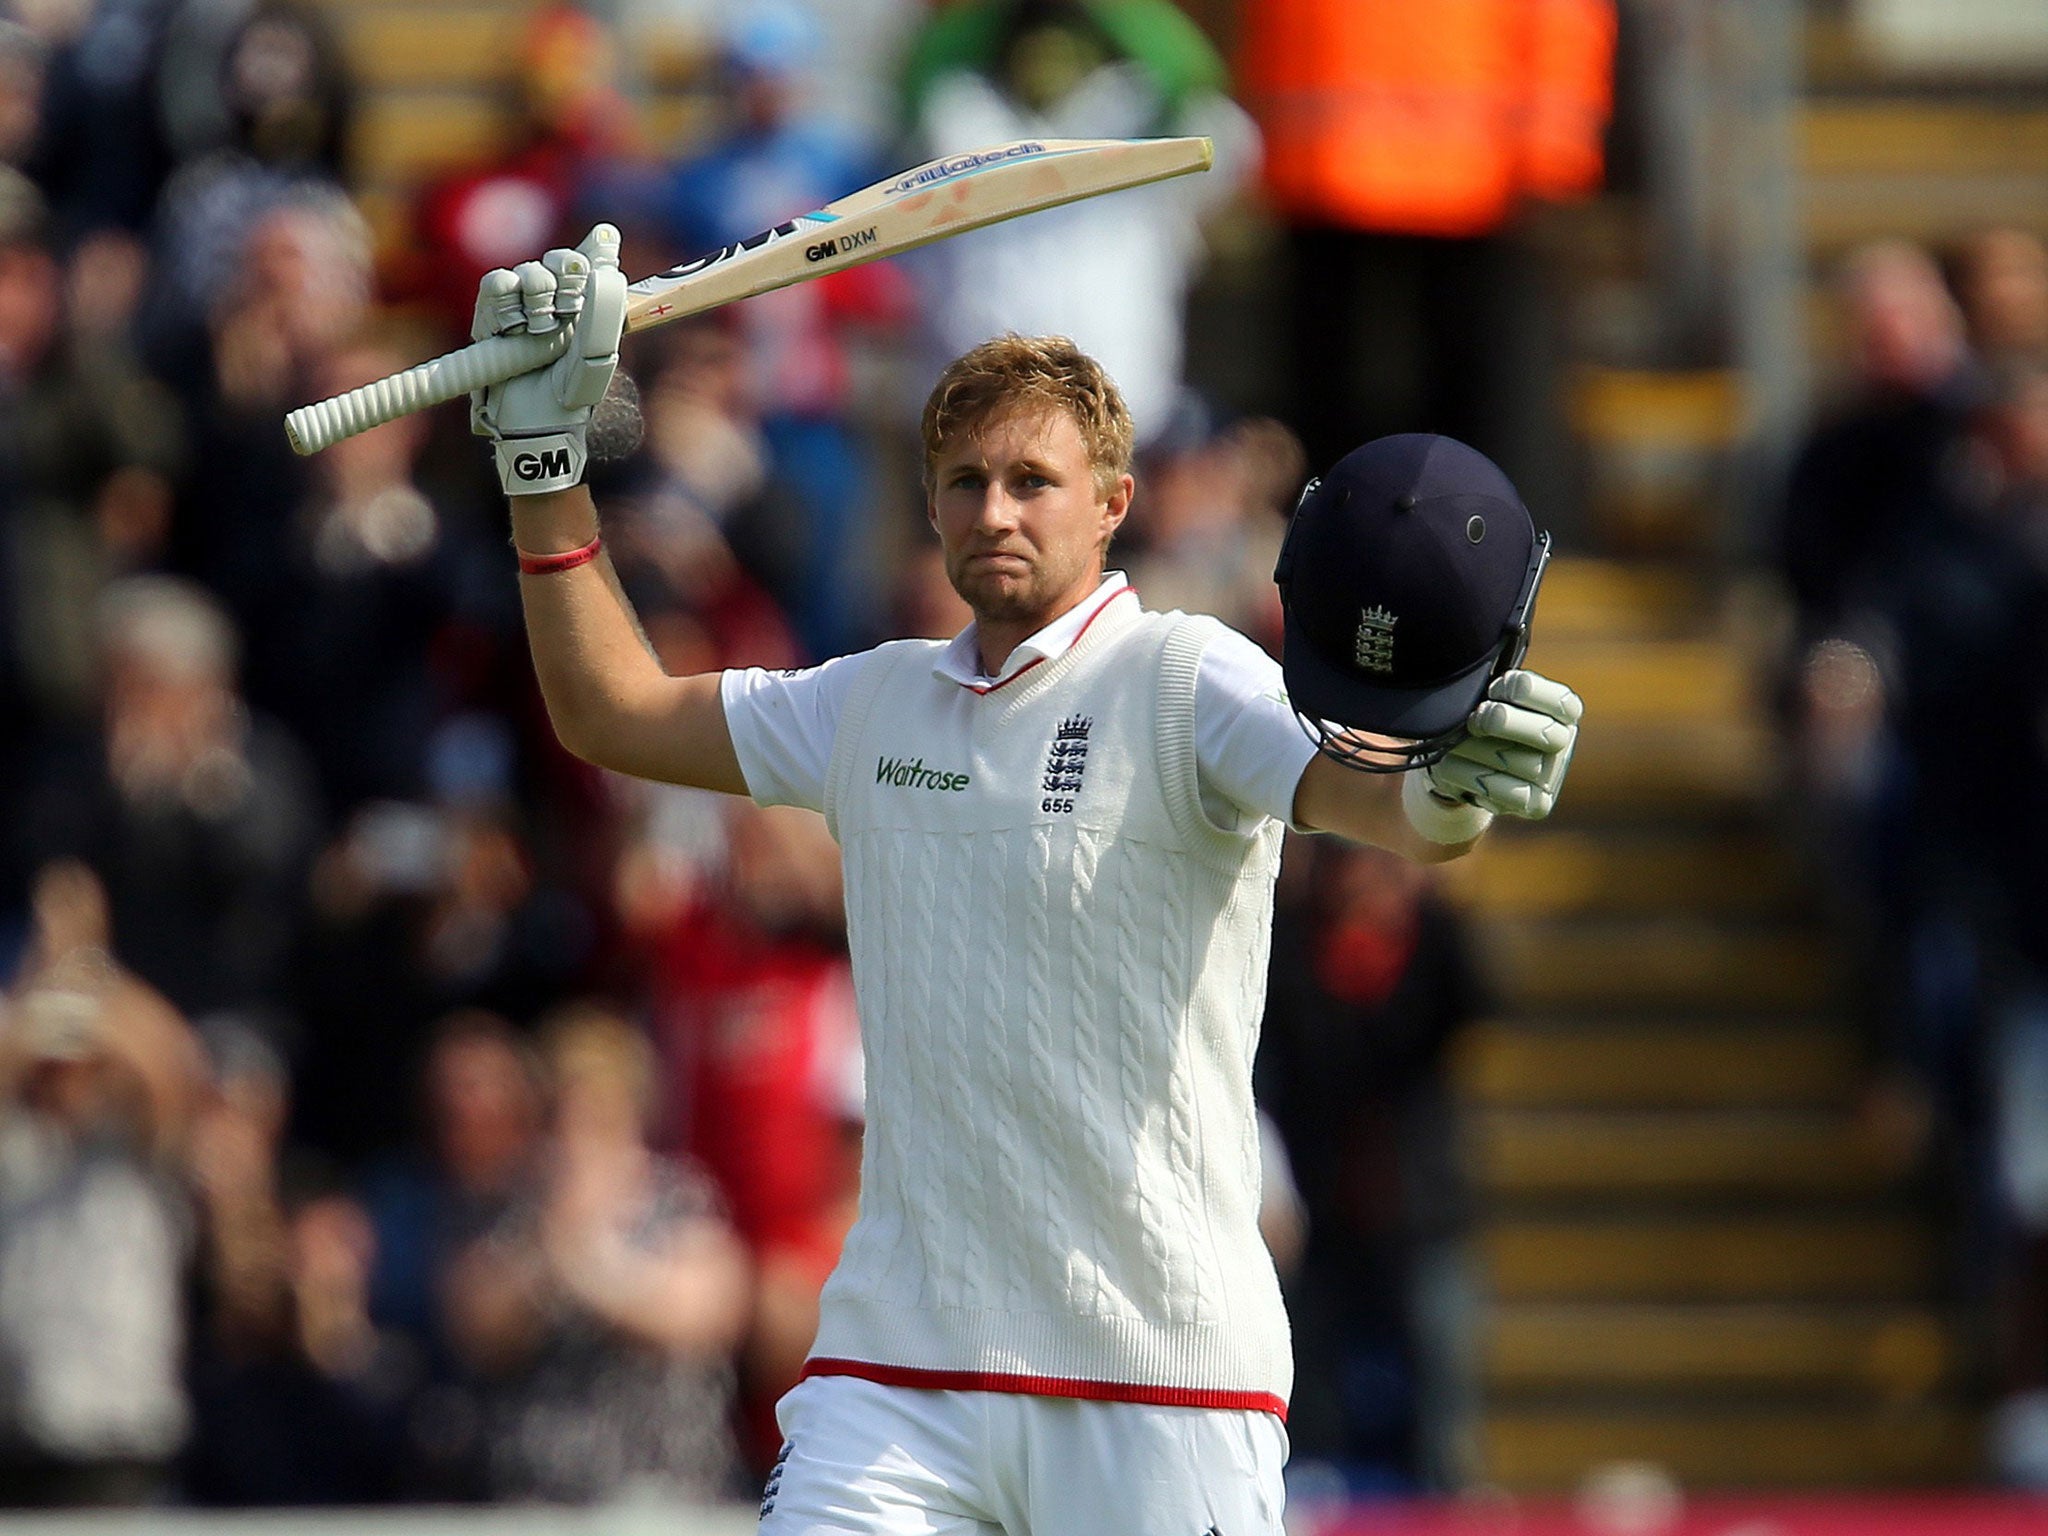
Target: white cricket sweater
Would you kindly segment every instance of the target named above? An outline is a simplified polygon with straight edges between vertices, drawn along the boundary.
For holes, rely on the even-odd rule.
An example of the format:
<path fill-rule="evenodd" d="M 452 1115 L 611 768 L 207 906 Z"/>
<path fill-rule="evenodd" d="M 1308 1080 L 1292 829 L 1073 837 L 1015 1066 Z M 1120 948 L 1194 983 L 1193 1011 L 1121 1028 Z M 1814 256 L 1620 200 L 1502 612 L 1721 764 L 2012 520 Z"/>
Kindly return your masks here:
<path fill-rule="evenodd" d="M 1110 602 L 1069 650 L 982 696 L 933 674 L 933 642 L 882 646 L 847 699 L 826 783 L 825 813 L 842 846 L 869 1099 L 860 1214 L 828 1283 L 808 1374 L 848 1373 L 903 1384 L 1284 1411 L 1293 1367 L 1276 1273 L 1257 1229 L 1261 1169 L 1250 1073 L 1263 1005 L 1281 827 L 1267 819 L 1240 833 L 1216 828 L 1200 809 L 1193 726 L 1199 655 L 1220 625 Z"/>

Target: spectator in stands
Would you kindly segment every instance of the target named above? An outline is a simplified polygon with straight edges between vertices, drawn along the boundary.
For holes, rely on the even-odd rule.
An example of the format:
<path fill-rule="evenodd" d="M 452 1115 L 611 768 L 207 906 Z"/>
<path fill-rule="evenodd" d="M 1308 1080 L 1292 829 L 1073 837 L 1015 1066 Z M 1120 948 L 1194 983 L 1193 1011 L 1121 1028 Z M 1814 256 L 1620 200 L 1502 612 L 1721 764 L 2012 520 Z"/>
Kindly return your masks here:
<path fill-rule="evenodd" d="M 1277 906 L 1268 1003 L 1257 1073 L 1260 1100 L 1280 1132 L 1306 1212 L 1307 1238 L 1290 1291 L 1298 1377 L 1288 1425 L 1296 1463 L 1329 1462 L 1358 1491 L 1449 1486 L 1459 1474 L 1449 1441 L 1458 1384 L 1458 1249 L 1465 1221 L 1464 1186 L 1457 1160 L 1446 1071 L 1450 1044 L 1481 1007 L 1480 990 L 1460 920 L 1434 893 L 1425 870 L 1378 850 L 1318 841 L 1291 851 L 1283 898 Z"/>
<path fill-rule="evenodd" d="M 1845 261 L 1840 282 L 1849 324 L 1851 376 L 1843 401 L 1808 435 L 1790 473 L 1776 548 L 1799 615 L 1791 730 L 1814 804 L 1815 862 L 1833 888 L 1865 960 L 1866 1012 L 1880 1039 L 1879 1056 L 1910 1073 L 1900 1084 L 1912 1117 L 1934 1122 L 1952 1151 L 1984 1121 L 1974 1081 L 1981 957 L 1972 912 L 1981 905 L 1982 867 L 1955 836 L 1962 807 L 1946 784 L 1956 771 L 1941 743 L 1955 739 L 1942 690 L 1961 677 L 1957 709 L 1982 723 L 1982 680 L 1968 676 L 2004 623 L 1976 605 L 1986 587 L 2004 581 L 1983 558 L 1987 524 L 1959 513 L 1957 470 L 1967 429 L 1983 395 L 1984 373 L 1969 353 L 1961 314 L 1928 253 L 1903 241 L 1860 248 Z"/>
<path fill-rule="evenodd" d="M 410 1335 L 439 1367 L 447 1363 L 447 1339 L 440 1293 L 444 1272 L 453 1255 L 490 1228 L 525 1190 L 539 1154 L 542 1110 L 539 1066 L 524 1038 L 500 1017 L 466 1010 L 437 1022 L 424 1051 L 420 1087 L 424 1135 L 421 1149 L 372 1169 L 365 1182 L 365 1196 L 376 1230 L 376 1260 L 371 1283 L 371 1309 L 377 1322 Z"/>
<path fill-rule="evenodd" d="M 1913 792 L 1930 856 L 1962 864 L 2004 881 L 1993 929 L 2001 946 L 2021 940 L 2013 922 L 2036 926 L 2029 940 L 2048 937 L 2036 916 L 2034 850 L 2013 825 L 1989 825 L 1969 813 L 1973 779 L 1948 743 L 1961 739 L 2002 760 L 2024 765 L 2048 760 L 2042 731 L 2048 699 L 2040 668 L 2048 658 L 2048 376 L 2043 363 L 2008 362 L 1982 380 L 1983 399 L 1943 465 L 1939 502 L 1907 533 L 1885 611 L 1895 648 L 1895 725 L 1913 768 Z"/>
<path fill-rule="evenodd" d="M 1278 654 L 1281 617 L 1272 575 L 1294 501 L 1308 470 L 1300 443 L 1284 425 L 1269 418 L 1251 418 L 1220 426 L 1191 402 L 1180 429 L 1155 446 L 1147 477 L 1147 515 L 1138 551 L 1130 561 L 1131 580 L 1153 608 L 1213 614 Z"/>
<path fill-rule="evenodd" d="M 1860 248 L 1844 262 L 1839 285 L 1848 320 L 1851 375 L 1842 400 L 1808 437 L 1796 456 L 1785 497 L 1777 551 L 1800 614 L 1803 635 L 1810 640 L 1841 633 L 1854 608 L 1884 605 L 1884 589 L 1900 574 L 1900 544 L 1942 500 L 1944 468 L 1980 392 L 1981 375 L 1970 356 L 1962 316 L 1934 261 L 1922 248 L 1893 240 Z"/>
<path fill-rule="evenodd" d="M 1311 463 L 1331 463 L 1362 438 L 1425 429 L 1468 441 L 1503 465 L 1534 504 L 1565 501 L 1531 492 L 1552 478 L 1562 426 L 1544 418 L 1558 347 L 1541 265 L 1519 231 L 1532 204 L 1580 200 L 1599 189 L 1613 80 L 1616 0 L 1267 0 L 1245 8 L 1240 73 L 1246 99 L 1266 135 L 1265 191 L 1283 224 L 1286 295 L 1285 419 L 1302 434 Z"/>
<path fill-rule="evenodd" d="M 432 1024 L 440 1015 L 416 941 L 428 901 L 441 879 L 447 855 L 445 827 L 433 807 L 410 802 L 380 801 L 364 805 L 337 831 L 316 857 L 293 977 L 292 1004 L 303 1034 L 295 1062 L 300 1090 L 294 1106 L 295 1135 L 349 1166 L 394 1155 L 419 1129 L 418 1105 L 409 1094 L 392 1092 L 392 1065 L 426 1057 Z"/>
<path fill-rule="evenodd" d="M 187 1435 L 189 1410 L 181 1375 L 191 1227 L 180 1167 L 203 1072 L 193 1035 L 171 1004 L 111 958 L 107 894 L 85 866 L 61 861 L 44 867 L 34 884 L 34 942 L 22 980 L 0 1006 L 0 1380 L 0 1506 L 147 1504 L 165 1496 L 170 1464 Z"/>
<path fill-rule="evenodd" d="M 163 191 L 154 222 L 158 272 L 148 319 L 161 356 L 190 348 L 222 294 L 231 288 L 244 261 L 247 234 L 278 208 L 319 204 L 346 194 L 346 155 L 353 112 L 353 84 L 323 13 L 282 0 L 260 0 L 241 16 L 214 65 L 225 140 L 183 163 Z"/>
<path fill-rule="evenodd" d="M 639 152 L 629 103 L 620 88 L 615 40 L 605 22 L 587 8 L 552 0 L 533 11 L 507 65 L 508 129 L 495 140 L 504 147 L 483 163 L 463 166 L 425 186 L 413 205 L 414 250 L 400 254 L 386 285 L 398 298 L 424 302 L 452 338 L 468 338 L 477 279 L 493 267 L 514 265 L 572 237 L 587 199 L 594 199 Z M 599 207 L 598 216 L 617 217 Z"/>
<path fill-rule="evenodd" d="M 337 181 L 348 181 L 348 143 L 355 116 L 356 85 L 329 33 L 310 34 L 298 26 L 303 8 L 292 1 L 184 0 L 171 8 L 155 68 L 155 111 L 174 160 L 180 167 L 253 138 L 272 160 L 305 159 L 322 165 Z"/>
<path fill-rule="evenodd" d="M 2037 1489 L 2048 1485 L 2048 1134 L 2040 1110 L 2048 1095 L 2048 926 L 2039 897 L 2041 868 L 2048 859 L 2048 815 L 2030 803 L 1986 823 L 1966 812 L 1972 786 L 1939 743 L 1918 734 L 1936 728 L 2032 779 L 2048 769 L 2048 492 L 2048 361 L 2008 357 L 1990 375 L 1987 398 L 1961 455 L 1955 528 L 1938 549 L 1917 555 L 1901 648 L 1906 700 L 1919 706 L 1901 725 L 1925 795 L 1948 811 L 1925 834 L 1967 871 L 1944 882 L 1942 893 L 1966 903 L 1981 1015 L 1957 1049 L 1967 1081 L 1957 1090 L 1959 1159 L 1968 1178 L 1965 1232 L 1975 1249 L 1964 1278 L 1988 1287 L 2003 1400 L 1993 1420 L 1992 1463 L 2003 1481 Z"/>
<path fill-rule="evenodd" d="M 655 946 L 654 1011 L 677 1103 L 680 1141 L 715 1177 L 760 1275 L 760 1292 L 743 1359 L 743 1394 L 749 1453 L 762 1473 L 779 1445 L 772 1405 L 793 1384 L 816 1331 L 818 1293 L 839 1252 L 857 1197 L 861 1118 L 859 1040 L 846 950 L 838 858 L 821 819 L 810 812 L 724 804 L 728 854 L 719 878 L 703 880 L 654 927 L 649 912 L 647 942 Z"/>
<path fill-rule="evenodd" d="M 0 22 L 0 164 L 19 170 L 28 168 L 44 133 L 46 73 L 49 53 L 47 42 L 32 29 L 11 18 Z"/>
<path fill-rule="evenodd" d="M 1982 231 L 1963 244 L 1953 265 L 1954 282 L 1973 349 L 1985 363 L 2039 361 L 2048 355 L 2048 246 L 2034 233 L 2012 227 Z"/>
<path fill-rule="evenodd" d="M 32 730 L 49 705 L 33 702 L 36 692 L 49 693 L 48 676 L 66 670 L 44 654 L 44 641 L 35 634 L 36 612 L 26 574 L 41 555 L 10 475 L 0 477 L 0 793 L 18 797 Z M 10 168 L 0 167 L 0 374 L 9 404 L 19 399 L 29 377 L 54 344 L 56 305 L 54 261 L 40 233 L 45 214 L 41 196 L 27 179 Z M 0 930 L 0 966 L 24 942 L 28 871 L 14 859 L 0 853 Z M 7 429 L 0 446 L 9 461 L 19 458 L 13 409 L 0 410 L 0 425 Z"/>
<path fill-rule="evenodd" d="M 427 794 L 429 743 L 447 705 L 431 669 L 431 650 L 457 607 L 457 586 L 466 552 L 452 548 L 467 526 L 447 518 L 417 483 L 416 466 L 431 426 L 428 416 L 418 413 L 332 445 L 312 461 L 312 494 L 300 507 L 275 510 L 280 559 L 267 571 L 250 645 L 262 653 L 260 676 L 250 686 L 307 745 L 319 774 L 330 814 L 342 818 L 368 799 L 419 799 Z M 408 360 L 387 347 L 356 343 L 317 363 L 309 385 L 322 398 L 396 372 Z"/>
<path fill-rule="evenodd" d="M 545 1150 L 534 1179 L 482 1237 L 456 1254 L 447 1282 L 451 1339 L 476 1381 L 484 1408 L 487 1488 L 496 1498 L 587 1503 L 641 1490 L 700 1500 L 734 1492 L 731 1356 L 747 1322 L 749 1296 L 747 1261 L 709 1181 L 696 1166 L 654 1154 L 645 1141 L 657 1107 L 653 1052 L 634 1027 L 604 1008 L 578 1005 L 555 1015 L 542 1029 L 542 1049 L 551 1101 Z"/>
<path fill-rule="evenodd" d="M 934 543 L 924 543 L 905 551 L 898 565 L 891 605 L 890 635 L 895 638 L 951 639 L 972 623 L 972 614 L 953 588 L 945 573 L 943 551 Z"/>
<path fill-rule="evenodd" d="M 764 438 L 775 478 L 797 496 L 802 539 L 796 581 L 775 588 L 813 656 L 831 655 L 870 636 L 879 616 L 864 596 L 877 588 L 862 567 L 874 490 L 865 448 L 850 417 L 857 404 L 847 331 L 854 323 L 887 324 L 901 313 L 904 299 L 891 268 L 871 265 L 767 294 L 733 312 L 744 404 Z M 846 128 L 820 114 L 810 69 L 823 37 L 816 19 L 800 0 L 766 0 L 730 13 L 720 39 L 717 70 L 729 120 L 723 131 L 667 172 L 655 212 L 671 249 L 708 250 L 740 240 L 873 182 L 880 172 Z"/>
<path fill-rule="evenodd" d="M 408 1437 L 409 1394 L 417 1385 L 418 1357 L 402 1340 L 375 1327 L 366 1307 L 375 1236 L 367 1213 L 331 1176 L 284 1147 L 290 1095 L 283 1062 L 262 1038 L 229 1019 L 211 1022 L 203 1033 L 214 1071 L 193 1129 L 190 1162 L 199 1203 L 203 1254 L 199 1313 L 189 1369 L 196 1422 L 182 1468 L 184 1496 L 203 1505 L 361 1505 L 431 1492 L 413 1476 Z"/>
<path fill-rule="evenodd" d="M 17 807 L 31 791 L 33 759 L 51 731 L 74 728 L 95 709 L 93 612 L 99 585 L 111 576 L 157 559 L 167 533 L 172 481 L 182 454 L 179 413 L 169 393 L 145 377 L 126 334 L 142 276 L 134 240 L 112 232 L 88 238 L 60 265 L 40 196 L 19 172 L 0 166 L 0 467 L 0 718 L 0 796 Z M 0 836 L 0 975 L 24 930 L 29 876 L 43 851 L 24 843 L 18 817 Z"/>
<path fill-rule="evenodd" d="M 76 5 L 11 8 L 30 32 L 32 40 L 13 39 L 9 50 L 16 67 L 32 62 L 42 75 L 36 89 L 39 131 L 25 164 L 49 198 L 63 244 L 106 227 L 138 232 L 146 228 L 173 163 L 155 111 L 155 71 L 167 26 L 177 7 L 166 0 L 84 0 Z"/>
<path fill-rule="evenodd" d="M 2040 683 L 2048 657 L 2048 375 L 2029 356 L 2035 318 L 2025 243 L 1996 239 L 1974 245 L 1959 271 L 1986 364 L 1966 351 L 1964 321 L 1923 252 L 1891 243 L 1852 257 L 1848 287 L 1862 388 L 1853 410 L 1818 429 L 1794 469 L 1784 546 L 1809 645 L 1801 658 L 1795 727 L 1826 838 L 1817 861 L 1843 883 L 1886 1065 L 1906 1070 L 1903 1099 L 1931 1141 L 1959 1214 L 1953 1281 L 1964 1298 L 1992 1304 L 2005 1402 L 1994 1422 L 1992 1460 L 2006 1480 L 2036 1486 L 2048 1480 L 2048 1357 L 2038 1322 L 2048 1301 L 2048 1179 L 2037 1111 L 2048 1082 L 2048 934 L 2037 897 L 2048 824 L 2030 803 L 1987 821 L 1973 811 L 1982 793 L 1964 759 L 2002 762 L 2026 778 L 2048 768 L 2048 692 Z"/>
<path fill-rule="evenodd" d="M 432 890 L 418 934 L 418 953 L 433 994 L 447 1005 L 482 1006 L 525 1020 L 558 999 L 573 983 L 592 943 L 591 920 L 581 901 L 562 885 L 563 876 L 542 869 L 513 804 L 503 803 L 452 804 L 442 811 L 447 850 L 440 883 Z"/>
<path fill-rule="evenodd" d="M 590 843 L 543 862 L 513 794 L 514 743 L 507 723 L 489 714 L 467 714 L 446 720 L 436 732 L 429 769 L 436 791 L 430 802 L 375 801 L 364 804 L 318 857 L 312 882 L 313 920 L 305 929 L 292 993 L 302 1026 L 300 1129 L 310 1143 L 347 1162 L 389 1153 L 411 1130 L 403 1097 L 390 1092 L 390 1063 L 420 1059 L 437 1018 L 476 1008 L 523 1024 L 574 990 L 598 942 L 590 900 L 576 893 L 575 881 L 601 877 L 612 843 L 596 824 L 581 828 Z"/>
<path fill-rule="evenodd" d="M 239 640 L 219 604 L 182 578 L 130 575 L 107 585 L 96 604 L 104 704 L 99 726 L 48 740 L 39 754 L 19 832 L 37 860 L 76 856 L 95 870 L 108 888 L 114 945 L 136 972 L 191 1016 L 225 1008 L 261 1012 L 283 996 L 317 825 L 310 775 L 296 745 L 274 723 L 249 711 L 235 688 Z"/>
<path fill-rule="evenodd" d="M 781 474 L 752 389 L 742 335 L 716 320 L 672 326 L 642 352 L 645 449 L 631 485 L 622 489 L 617 562 L 637 605 L 647 599 L 651 637 L 659 647 L 675 644 L 672 627 L 685 622 L 699 631 L 707 665 L 792 665 L 802 658 L 801 644 L 789 621 L 803 606 L 811 573 L 807 515 L 801 496 Z M 672 667 L 682 657 L 664 652 Z"/>
<path fill-rule="evenodd" d="M 331 376 L 337 354 L 356 340 L 371 298 L 368 230 L 346 197 L 318 190 L 269 211 L 243 231 L 232 280 L 212 294 L 206 341 L 200 350 L 176 361 L 169 375 L 189 407 L 189 469 L 175 507 L 170 557 L 174 567 L 207 585 L 228 607 L 250 641 L 252 698 L 264 707 L 292 684 L 269 665 L 282 617 L 274 604 L 273 574 L 287 568 L 294 535 L 287 510 L 309 500 L 314 472 L 309 462 L 292 453 L 279 425 L 283 412 L 313 396 L 316 379 Z"/>
<path fill-rule="evenodd" d="M 920 160 L 1016 138 L 1208 135 L 1216 142 L 1216 166 L 1206 174 L 1036 214 L 1031 220 L 936 243 L 906 261 L 918 287 L 924 378 L 970 347 L 1006 331 L 1069 335 L 1115 377 L 1133 413 L 1142 446 L 1166 428 L 1183 388 L 1184 302 L 1205 254 L 1200 222 L 1249 180 L 1258 159 L 1258 132 L 1228 95 L 1225 65 L 1196 25 L 1168 0 L 968 0 L 936 11 L 913 43 L 906 70 L 904 112 L 911 149 Z M 1344 438 L 1347 448 L 1360 439 L 1354 422 Z"/>
<path fill-rule="evenodd" d="M 74 720 L 92 708 L 92 607 L 99 585 L 110 576 L 158 558 L 167 532 L 172 482 L 182 456 L 180 412 L 172 395 L 145 375 L 131 348 L 127 330 L 144 276 L 139 250 L 126 236 L 109 233 L 87 239 L 64 261 L 54 248 L 40 197 L 19 174 L 0 167 L 0 461 L 7 465 L 4 495 L 18 575 L 0 598 L 0 612 L 10 613 L 36 707 L 47 719 Z"/>

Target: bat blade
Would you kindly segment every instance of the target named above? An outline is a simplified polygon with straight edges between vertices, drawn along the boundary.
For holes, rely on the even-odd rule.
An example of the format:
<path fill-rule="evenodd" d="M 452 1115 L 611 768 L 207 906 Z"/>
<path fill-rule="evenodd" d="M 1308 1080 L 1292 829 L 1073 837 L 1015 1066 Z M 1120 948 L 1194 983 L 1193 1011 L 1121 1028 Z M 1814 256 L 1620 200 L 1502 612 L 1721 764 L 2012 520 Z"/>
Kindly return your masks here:
<path fill-rule="evenodd" d="M 1024 140 L 936 160 L 690 262 L 630 284 L 625 329 L 631 333 L 1057 205 L 1208 169 L 1213 151 L 1207 138 L 1126 140 Z M 361 431 L 539 366 L 560 353 L 566 341 L 560 332 L 549 336 L 497 336 L 287 415 L 285 428 L 296 452 L 307 455 Z"/>
<path fill-rule="evenodd" d="M 1073 201 L 1206 169 L 1213 153 L 1206 138 L 1141 140 L 1027 140 L 936 160 L 690 263 L 631 284 L 626 329 L 631 332 L 915 248 L 926 243 Z"/>

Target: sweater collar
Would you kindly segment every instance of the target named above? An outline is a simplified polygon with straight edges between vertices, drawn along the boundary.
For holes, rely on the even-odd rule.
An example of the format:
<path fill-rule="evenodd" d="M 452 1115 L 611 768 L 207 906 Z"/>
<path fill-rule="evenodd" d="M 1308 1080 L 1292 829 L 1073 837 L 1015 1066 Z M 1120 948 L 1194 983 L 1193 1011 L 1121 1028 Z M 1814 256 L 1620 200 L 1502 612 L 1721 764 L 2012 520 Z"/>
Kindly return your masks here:
<path fill-rule="evenodd" d="M 992 678 L 980 673 L 976 626 L 972 623 L 939 652 L 933 666 L 934 674 L 979 694 L 988 694 L 1005 686 L 1043 662 L 1065 655 L 1106 607 L 1127 593 L 1135 601 L 1136 595 L 1123 571 L 1106 571 L 1098 587 L 1086 599 L 1013 648 L 1000 674 Z"/>

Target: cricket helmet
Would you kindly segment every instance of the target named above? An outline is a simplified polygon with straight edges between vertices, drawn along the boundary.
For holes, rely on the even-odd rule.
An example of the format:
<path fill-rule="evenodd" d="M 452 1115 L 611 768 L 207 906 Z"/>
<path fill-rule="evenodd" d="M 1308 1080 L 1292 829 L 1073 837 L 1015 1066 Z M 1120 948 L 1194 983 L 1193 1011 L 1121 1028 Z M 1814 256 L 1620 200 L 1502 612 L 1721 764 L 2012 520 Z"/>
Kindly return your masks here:
<path fill-rule="evenodd" d="M 1467 719 L 1496 677 L 1518 665 L 1525 653 L 1536 596 L 1550 549 L 1506 475 L 1485 456 L 1453 438 L 1405 433 L 1368 442 L 1306 485 L 1293 515 L 1275 573 L 1285 614 L 1283 671 L 1296 716 L 1324 754 L 1362 772 L 1399 772 L 1437 762 L 1464 737 Z"/>

